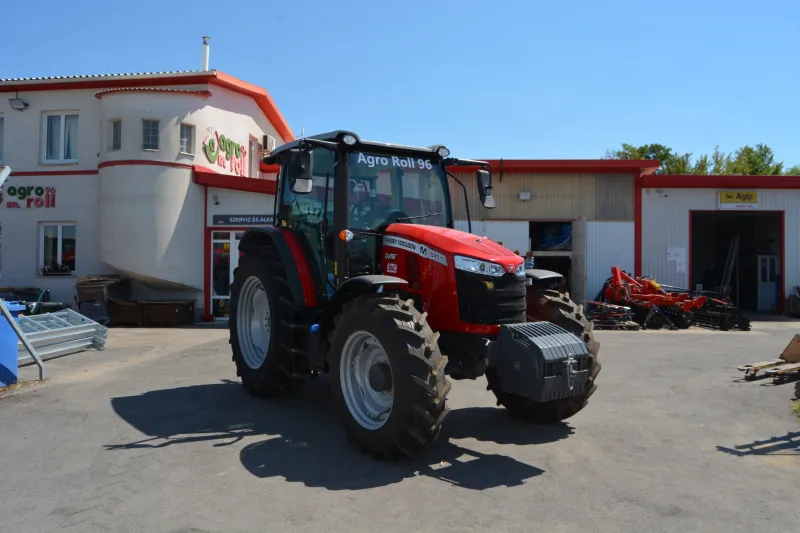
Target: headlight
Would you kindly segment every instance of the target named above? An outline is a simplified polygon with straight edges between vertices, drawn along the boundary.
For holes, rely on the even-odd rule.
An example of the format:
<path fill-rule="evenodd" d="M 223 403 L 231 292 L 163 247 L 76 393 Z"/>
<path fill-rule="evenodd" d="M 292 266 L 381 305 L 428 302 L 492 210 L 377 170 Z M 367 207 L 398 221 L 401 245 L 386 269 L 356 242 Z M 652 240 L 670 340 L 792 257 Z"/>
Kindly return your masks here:
<path fill-rule="evenodd" d="M 482 274 L 494 277 L 500 277 L 504 275 L 505 271 L 501 265 L 462 256 L 455 256 L 454 260 L 455 268 L 464 271 L 473 273 Z"/>
<path fill-rule="evenodd" d="M 524 262 L 517 266 L 515 271 L 515 275 L 519 277 L 525 277 L 525 264 Z"/>

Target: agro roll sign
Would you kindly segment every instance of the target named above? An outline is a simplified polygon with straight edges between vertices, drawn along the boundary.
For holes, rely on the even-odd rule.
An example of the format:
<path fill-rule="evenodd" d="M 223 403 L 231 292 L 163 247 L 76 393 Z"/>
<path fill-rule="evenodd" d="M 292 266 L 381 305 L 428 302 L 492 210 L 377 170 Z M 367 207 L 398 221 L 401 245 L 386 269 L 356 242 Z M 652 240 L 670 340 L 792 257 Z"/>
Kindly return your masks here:
<path fill-rule="evenodd" d="M 246 160 L 247 151 L 245 146 L 235 142 L 231 139 L 215 130 L 210 130 L 203 142 L 203 151 L 209 162 L 222 168 L 229 169 L 233 174 L 241 176 L 246 176 Z"/>
<path fill-rule="evenodd" d="M 722 210 L 726 209 L 733 210 L 743 210 L 758 209 L 758 191 L 752 190 L 719 190 L 718 207 Z"/>
<path fill-rule="evenodd" d="M 56 205 L 56 189 L 53 187 L 35 186 L 10 186 L 4 193 L 0 190 L 0 205 L 4 205 L 8 208 L 54 208 Z"/>

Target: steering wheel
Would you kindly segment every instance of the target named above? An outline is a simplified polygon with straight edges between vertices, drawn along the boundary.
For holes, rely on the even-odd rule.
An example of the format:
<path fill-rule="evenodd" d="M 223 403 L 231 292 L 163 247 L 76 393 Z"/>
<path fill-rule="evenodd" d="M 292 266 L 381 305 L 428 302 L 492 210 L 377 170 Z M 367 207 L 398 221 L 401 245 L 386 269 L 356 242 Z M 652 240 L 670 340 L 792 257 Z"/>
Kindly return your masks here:
<path fill-rule="evenodd" d="M 351 206 L 351 216 L 356 219 L 361 219 L 370 214 L 376 219 L 378 215 L 375 213 L 386 208 L 383 204 L 377 197 L 366 196 Z"/>

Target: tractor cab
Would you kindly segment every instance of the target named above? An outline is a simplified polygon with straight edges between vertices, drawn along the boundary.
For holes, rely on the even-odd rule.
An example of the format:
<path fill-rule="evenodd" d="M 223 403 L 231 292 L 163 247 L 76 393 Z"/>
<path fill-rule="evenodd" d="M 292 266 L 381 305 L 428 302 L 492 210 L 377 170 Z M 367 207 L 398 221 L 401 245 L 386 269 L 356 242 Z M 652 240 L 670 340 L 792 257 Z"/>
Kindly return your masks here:
<path fill-rule="evenodd" d="M 314 257 L 315 275 L 326 288 L 324 292 L 329 297 L 342 281 L 353 277 L 380 273 L 380 238 L 391 224 L 416 224 L 445 228 L 454 228 L 447 165 L 475 165 L 488 169 L 484 162 L 446 159 L 450 151 L 444 146 L 425 148 L 362 141 L 355 134 L 341 131 L 302 139 L 279 147 L 264 161 L 281 164 L 280 186 L 276 201 L 277 226 L 295 230 L 307 253 Z M 479 187 L 484 205 L 493 207 L 490 171 L 478 170 Z"/>

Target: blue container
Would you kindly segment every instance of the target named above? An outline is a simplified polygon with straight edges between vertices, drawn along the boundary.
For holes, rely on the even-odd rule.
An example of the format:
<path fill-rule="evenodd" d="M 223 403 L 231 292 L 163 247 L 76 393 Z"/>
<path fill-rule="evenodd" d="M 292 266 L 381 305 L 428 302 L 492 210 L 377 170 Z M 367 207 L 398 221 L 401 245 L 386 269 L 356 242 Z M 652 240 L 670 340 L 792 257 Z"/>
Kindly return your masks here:
<path fill-rule="evenodd" d="M 4 316 L 0 313 L 0 387 L 15 384 L 18 380 L 18 339 L 14 331 L 8 323 Z M 25 306 L 20 304 L 0 300 L 0 304 L 9 310 L 12 317 L 17 318 L 21 312 L 25 311 Z"/>

